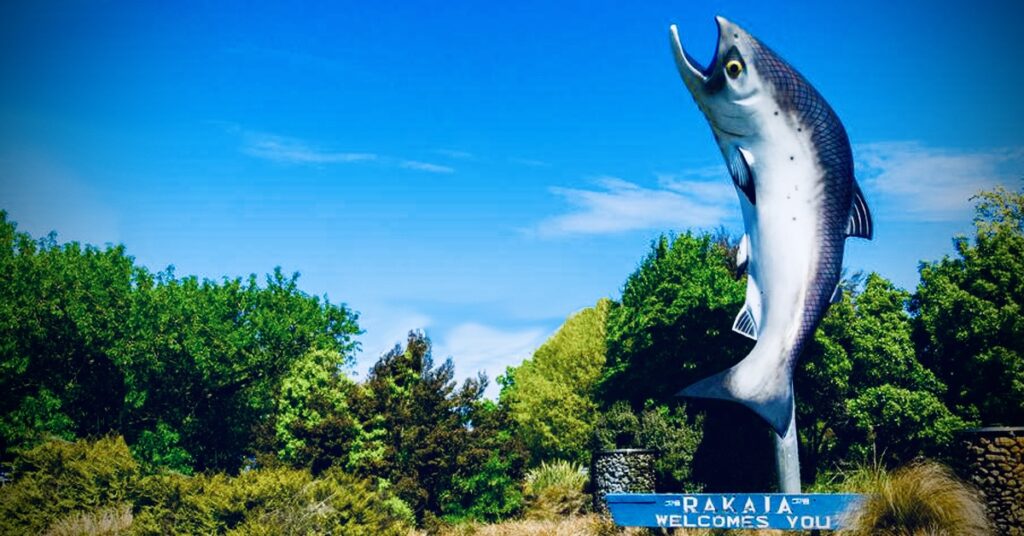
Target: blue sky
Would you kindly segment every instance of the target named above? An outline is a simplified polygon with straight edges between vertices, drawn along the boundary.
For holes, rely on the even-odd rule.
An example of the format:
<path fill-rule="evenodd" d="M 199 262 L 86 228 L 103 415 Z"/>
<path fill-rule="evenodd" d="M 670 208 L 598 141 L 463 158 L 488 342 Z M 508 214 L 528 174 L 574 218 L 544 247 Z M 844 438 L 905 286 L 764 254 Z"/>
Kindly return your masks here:
<path fill-rule="evenodd" d="M 614 297 L 658 233 L 722 226 L 739 231 L 738 203 L 709 130 L 678 78 L 668 44 L 667 25 L 678 23 L 686 48 L 706 62 L 716 42 L 714 15 L 721 14 L 745 27 L 801 70 L 835 108 L 853 140 L 857 171 L 876 219 L 876 241 L 848 241 L 848 270 L 875 270 L 910 289 L 916 284 L 918 263 L 950 253 L 952 234 L 970 230 L 972 192 L 999 184 L 1019 189 L 1024 171 L 1024 102 L 1021 98 L 1024 4 L 1017 2 L 754 2 L 470 2 L 178 3 L 41 1 L 0 5 L 0 204 L 25 231 L 97 244 L 120 243 L 144 266 L 215 278 L 268 272 L 276 266 L 300 273 L 303 290 L 345 303 L 361 314 L 363 352 L 357 374 L 412 328 L 425 328 L 439 358 L 453 356 L 460 376 L 486 370 L 492 378 L 531 353 L 568 315 L 606 296 Z"/>

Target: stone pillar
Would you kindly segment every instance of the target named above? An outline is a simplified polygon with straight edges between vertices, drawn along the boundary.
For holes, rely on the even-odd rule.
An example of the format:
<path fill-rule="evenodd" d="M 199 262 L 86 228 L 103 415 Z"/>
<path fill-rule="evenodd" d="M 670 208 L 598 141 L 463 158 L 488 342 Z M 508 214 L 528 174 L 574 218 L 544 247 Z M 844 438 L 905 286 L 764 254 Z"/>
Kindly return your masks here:
<path fill-rule="evenodd" d="M 1018 536 L 1024 536 L 1024 427 L 992 427 L 966 430 L 961 435 L 967 453 L 966 478 L 984 494 L 987 510 L 999 534 Z"/>
<path fill-rule="evenodd" d="M 655 493 L 654 466 L 656 451 L 645 449 L 615 449 L 599 451 L 593 454 L 590 477 L 593 487 L 594 510 L 606 516 L 609 512 L 605 498 L 608 493 Z"/>

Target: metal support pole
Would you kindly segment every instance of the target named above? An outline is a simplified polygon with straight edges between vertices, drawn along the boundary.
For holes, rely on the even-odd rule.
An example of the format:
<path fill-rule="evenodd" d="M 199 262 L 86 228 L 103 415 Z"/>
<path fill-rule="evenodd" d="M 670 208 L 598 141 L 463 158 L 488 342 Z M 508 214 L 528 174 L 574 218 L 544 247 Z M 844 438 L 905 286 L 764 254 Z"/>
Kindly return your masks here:
<path fill-rule="evenodd" d="M 781 437 L 773 431 L 778 480 L 779 493 L 801 493 L 801 487 L 798 448 L 798 437 L 796 429 L 795 410 L 795 402 L 789 424 L 785 435 Z"/>

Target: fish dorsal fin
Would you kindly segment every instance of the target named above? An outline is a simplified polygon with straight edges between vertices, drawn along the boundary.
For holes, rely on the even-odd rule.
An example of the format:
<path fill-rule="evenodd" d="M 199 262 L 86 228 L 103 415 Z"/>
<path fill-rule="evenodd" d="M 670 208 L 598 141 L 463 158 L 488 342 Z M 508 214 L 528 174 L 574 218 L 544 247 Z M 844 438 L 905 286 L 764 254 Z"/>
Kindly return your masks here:
<path fill-rule="evenodd" d="M 736 256 L 736 272 L 735 276 L 738 278 L 746 271 L 749 260 L 749 255 L 750 249 L 749 238 L 748 234 L 744 234 L 739 243 Z"/>
<path fill-rule="evenodd" d="M 871 240 L 873 236 L 873 224 L 870 212 L 859 185 L 854 180 L 853 187 L 853 193 L 849 220 L 846 232 L 846 236 L 863 238 Z"/>
<path fill-rule="evenodd" d="M 752 170 L 754 159 L 752 153 L 741 147 L 734 147 L 730 154 L 730 158 L 728 162 L 728 167 L 735 185 L 746 197 L 751 204 L 755 204 L 756 200 L 756 195 Z"/>
<path fill-rule="evenodd" d="M 734 331 L 751 339 L 757 340 L 758 326 L 750 307 L 749 304 L 745 304 L 736 317 L 732 329 Z"/>

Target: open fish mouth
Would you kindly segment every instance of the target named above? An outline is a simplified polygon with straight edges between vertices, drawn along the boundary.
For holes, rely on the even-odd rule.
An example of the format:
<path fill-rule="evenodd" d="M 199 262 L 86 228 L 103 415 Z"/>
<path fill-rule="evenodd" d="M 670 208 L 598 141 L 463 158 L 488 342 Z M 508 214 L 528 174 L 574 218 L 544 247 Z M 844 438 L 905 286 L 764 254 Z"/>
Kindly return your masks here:
<path fill-rule="evenodd" d="M 676 24 L 670 26 L 671 43 L 677 67 L 685 83 L 691 90 L 707 82 L 719 60 L 717 44 L 721 38 L 722 26 L 724 19 L 716 17 L 718 34 L 714 56 L 705 68 L 684 49 L 681 42 Z"/>

